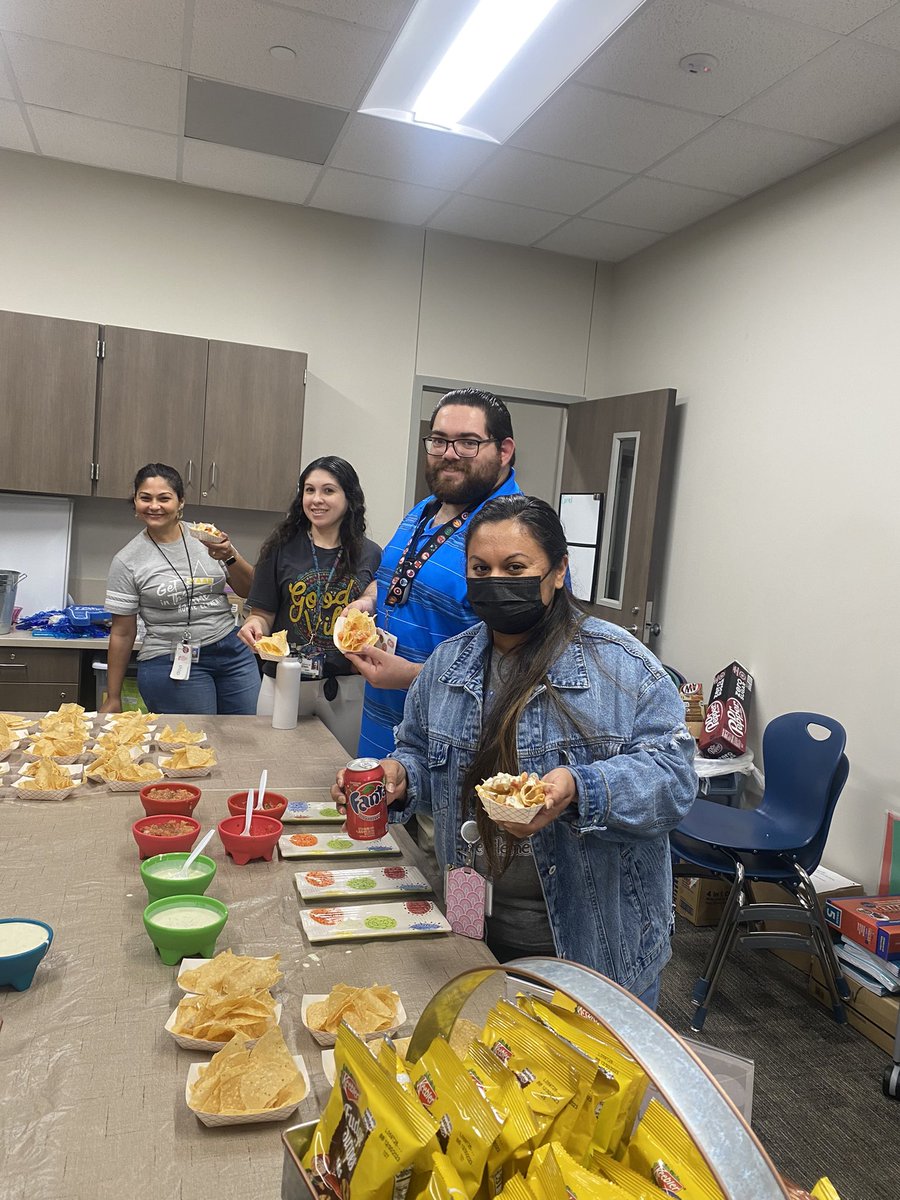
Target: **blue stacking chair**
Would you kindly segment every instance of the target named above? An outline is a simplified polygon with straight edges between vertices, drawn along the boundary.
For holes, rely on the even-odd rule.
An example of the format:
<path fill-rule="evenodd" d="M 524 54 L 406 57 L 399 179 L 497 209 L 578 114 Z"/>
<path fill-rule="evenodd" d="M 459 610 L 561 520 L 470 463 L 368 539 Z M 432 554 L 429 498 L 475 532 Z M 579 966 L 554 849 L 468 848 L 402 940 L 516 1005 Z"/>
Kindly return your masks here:
<path fill-rule="evenodd" d="M 845 730 L 836 720 L 815 713 L 795 712 L 775 717 L 765 729 L 763 740 L 764 795 L 756 809 L 736 809 L 699 798 L 670 837 L 675 875 L 723 878 L 732 883 L 703 976 L 695 983 L 692 998 L 695 1008 L 692 1031 L 701 1031 L 725 960 L 736 942 L 754 949 L 803 949 L 819 958 L 830 993 L 835 1020 L 846 1021 L 842 1000 L 850 997 L 810 875 L 820 863 L 836 804 L 849 774 Z M 754 903 L 746 885 L 755 881 L 778 883 L 790 892 L 797 903 Z M 767 921 L 790 922 L 802 927 L 796 931 L 772 932 L 752 927 Z M 824 737 L 813 736 L 816 726 Z"/>

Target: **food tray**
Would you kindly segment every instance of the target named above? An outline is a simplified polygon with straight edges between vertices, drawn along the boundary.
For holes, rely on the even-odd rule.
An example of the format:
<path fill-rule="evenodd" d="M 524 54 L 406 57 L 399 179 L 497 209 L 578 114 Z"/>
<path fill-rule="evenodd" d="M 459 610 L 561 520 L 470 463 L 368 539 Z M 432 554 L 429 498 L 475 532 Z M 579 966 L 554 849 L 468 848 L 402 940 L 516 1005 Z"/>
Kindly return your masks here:
<path fill-rule="evenodd" d="M 194 768 L 173 768 L 163 765 L 163 758 L 168 756 L 162 755 L 157 756 L 157 762 L 165 777 L 175 779 L 185 779 L 206 777 L 210 775 L 213 767 L 216 763 L 204 767 Z"/>
<path fill-rule="evenodd" d="M 324 824 L 343 824 L 345 818 L 338 810 L 333 802 L 323 802 L 294 800 L 289 802 L 286 810 L 280 819 L 283 824 L 301 823 L 306 822 Z"/>
<path fill-rule="evenodd" d="M 299 914 L 302 928 L 311 943 L 335 940 L 370 940 L 376 938 L 445 934 L 451 932 L 451 926 L 433 901 L 416 899 L 407 901 L 360 905 L 313 907 L 301 910 Z"/>
<path fill-rule="evenodd" d="M 338 833 L 324 833 L 318 834 L 305 832 L 291 835 L 283 835 L 278 842 L 279 852 L 282 859 L 306 858 L 336 858 L 367 857 L 375 854 L 399 856 L 402 852 L 390 832 L 380 839 L 372 841 L 356 841 Z M 293 838 L 302 839 L 300 843 L 294 842 Z"/>
<path fill-rule="evenodd" d="M 379 649 L 390 655 L 396 653 L 397 638 L 386 631 L 375 626 L 376 641 L 370 644 L 372 648 Z M 335 647 L 342 653 L 354 653 L 354 651 L 345 651 L 340 644 L 339 640 L 345 621 L 344 616 L 339 616 L 334 623 L 332 637 Z"/>
<path fill-rule="evenodd" d="M 310 1005 L 328 999 L 327 994 L 308 994 L 303 997 L 301 1008 L 301 1020 L 315 1041 L 319 1044 L 326 1047 L 334 1047 L 338 1035 L 313 1029 L 308 1025 L 307 1016 Z M 407 1015 L 398 994 L 394 993 L 397 997 L 398 1003 L 396 1021 L 388 1028 L 360 1036 L 367 1042 L 373 1039 L 382 1038 L 397 1031 L 407 1021 Z"/>
<path fill-rule="evenodd" d="M 165 1024 L 164 1028 L 181 1048 L 196 1050 L 213 1054 L 222 1049 L 226 1043 L 197 1038 L 174 1032 L 174 1025 L 177 1014 L 177 1007 L 172 1012 Z M 274 1012 L 275 1025 L 280 1025 L 281 1015 L 284 1008 L 280 1002 L 276 1002 Z M 252 1047 L 258 1039 L 247 1038 L 247 1045 Z M 188 995 L 193 993 L 184 993 Z"/>
<path fill-rule="evenodd" d="M 188 1107 L 204 1125 L 211 1127 L 281 1121 L 288 1117 L 309 1096 L 310 1090 L 309 1076 L 302 1056 L 294 1055 L 293 1059 L 302 1076 L 306 1090 L 303 1096 L 297 1102 L 264 1112 L 235 1115 L 208 1114 L 193 1108 L 189 1102 L 190 1089 L 200 1076 L 200 1069 L 209 1064 L 196 1062 L 191 1064 L 187 1076 L 185 1090 L 185 1101 Z"/>
<path fill-rule="evenodd" d="M 178 976 L 176 979 L 176 984 L 182 992 L 188 993 L 189 989 L 183 987 L 180 981 L 182 972 L 198 968 L 213 960 L 207 958 L 197 957 L 186 957 L 180 962 Z M 253 956 L 245 955 L 244 957 L 255 957 L 262 961 L 266 961 L 275 956 Z M 269 990 L 273 992 L 278 989 L 282 981 L 277 982 Z"/>
<path fill-rule="evenodd" d="M 265 661 L 273 662 L 277 663 L 286 661 L 291 658 L 296 659 L 296 655 L 286 654 L 280 655 L 271 653 L 271 652 L 254 648 L 259 658 Z"/>
<path fill-rule="evenodd" d="M 11 754 L 17 750 L 21 744 L 21 740 L 15 740 L 4 750 L 0 750 L 0 762 L 2 762 L 9 758 Z"/>
<path fill-rule="evenodd" d="M 162 776 L 158 779 L 154 780 L 132 781 L 121 781 L 123 780 L 111 781 L 100 780 L 96 781 L 102 786 L 105 784 L 111 792 L 139 792 L 146 786 L 151 786 L 155 783 L 159 783 Z"/>
<path fill-rule="evenodd" d="M 107 719 L 101 727 L 103 732 L 114 732 L 118 727 L 120 723 Z M 152 735 L 159 726 L 153 722 L 145 726 L 144 732 L 149 735 Z"/>
<path fill-rule="evenodd" d="M 491 819 L 496 822 L 520 825 L 526 825 L 531 823 L 539 812 L 545 811 L 542 803 L 528 808 L 517 808 L 490 800 L 479 798 L 483 808 Z"/>
<path fill-rule="evenodd" d="M 21 779 L 17 779 L 11 786 L 16 789 L 22 799 L 41 801 L 60 801 L 69 798 L 77 788 L 83 785 L 74 781 L 72 787 L 61 789 L 39 790 L 20 789 Z"/>
<path fill-rule="evenodd" d="M 198 741 L 187 742 L 179 741 L 173 742 L 157 740 L 156 742 L 157 748 L 161 751 L 166 751 L 170 752 L 174 750 L 188 745 L 192 746 L 196 746 L 204 748 L 208 747 L 209 743 L 207 735 L 204 733 L 203 737 Z"/>
<path fill-rule="evenodd" d="M 324 899 L 347 897 L 394 895 L 408 893 L 427 893 L 432 890 L 428 882 L 418 869 L 399 864 L 386 867 L 360 867 L 334 871 L 320 868 L 298 872 L 295 876 L 295 883 L 301 898 L 318 902 Z"/>
<path fill-rule="evenodd" d="M 62 766 L 66 766 L 82 762 L 87 756 L 88 750 L 85 746 L 80 753 L 73 755 L 42 755 L 34 754 L 29 747 L 23 750 L 23 760 L 26 762 L 34 762 L 43 757 L 49 758 L 58 765 Z"/>
<path fill-rule="evenodd" d="M 218 546 L 227 540 L 227 536 L 220 531 L 219 537 L 204 531 L 200 530 L 188 523 L 187 528 L 190 535 L 208 546 Z"/>

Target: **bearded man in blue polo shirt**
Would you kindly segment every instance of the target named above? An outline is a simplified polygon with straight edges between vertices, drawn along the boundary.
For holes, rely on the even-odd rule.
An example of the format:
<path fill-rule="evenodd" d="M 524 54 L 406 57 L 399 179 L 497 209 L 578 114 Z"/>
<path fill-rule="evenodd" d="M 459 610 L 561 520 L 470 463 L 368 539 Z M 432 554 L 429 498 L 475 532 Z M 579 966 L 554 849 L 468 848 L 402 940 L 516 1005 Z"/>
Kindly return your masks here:
<path fill-rule="evenodd" d="M 425 438 L 427 482 L 433 493 L 408 513 L 386 547 L 375 581 L 353 605 L 373 614 L 378 626 L 398 638 L 394 656 L 373 648 L 347 655 L 367 681 L 358 755 L 380 759 L 394 751 L 394 729 L 401 721 L 407 691 L 427 658 L 440 642 L 478 623 L 467 599 L 464 535 L 466 521 L 489 499 L 520 492 L 514 476 L 515 446 L 510 415 L 505 403 L 487 391 L 463 388 L 444 394 L 432 414 L 430 435 Z"/>

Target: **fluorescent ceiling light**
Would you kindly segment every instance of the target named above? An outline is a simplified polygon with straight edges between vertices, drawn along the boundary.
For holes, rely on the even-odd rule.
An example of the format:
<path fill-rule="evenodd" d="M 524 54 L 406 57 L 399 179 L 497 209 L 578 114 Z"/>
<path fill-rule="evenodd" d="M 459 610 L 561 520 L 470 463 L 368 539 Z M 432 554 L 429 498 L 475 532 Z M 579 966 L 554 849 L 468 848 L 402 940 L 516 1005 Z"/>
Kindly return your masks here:
<path fill-rule="evenodd" d="M 646 0 L 453 0 L 418 0 L 361 106 L 360 112 L 496 142 L 505 142 Z"/>

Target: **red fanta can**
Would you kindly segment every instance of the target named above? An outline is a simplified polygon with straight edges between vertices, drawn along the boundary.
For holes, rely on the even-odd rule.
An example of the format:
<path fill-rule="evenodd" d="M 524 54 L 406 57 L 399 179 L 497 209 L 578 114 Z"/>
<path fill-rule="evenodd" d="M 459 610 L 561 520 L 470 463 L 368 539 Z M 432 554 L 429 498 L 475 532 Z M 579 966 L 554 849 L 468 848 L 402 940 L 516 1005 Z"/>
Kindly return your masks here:
<path fill-rule="evenodd" d="M 379 762 L 371 758 L 359 758 L 351 761 L 345 769 L 343 787 L 347 802 L 346 815 L 346 829 L 348 838 L 361 841 L 373 841 L 385 836 L 388 828 L 388 815 L 385 794 L 384 771 Z"/>

